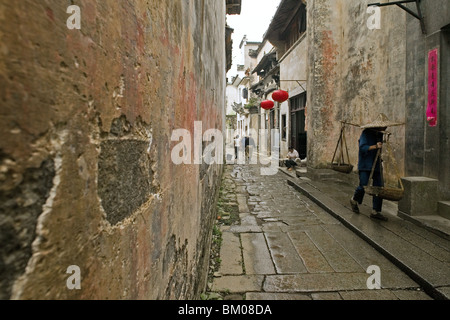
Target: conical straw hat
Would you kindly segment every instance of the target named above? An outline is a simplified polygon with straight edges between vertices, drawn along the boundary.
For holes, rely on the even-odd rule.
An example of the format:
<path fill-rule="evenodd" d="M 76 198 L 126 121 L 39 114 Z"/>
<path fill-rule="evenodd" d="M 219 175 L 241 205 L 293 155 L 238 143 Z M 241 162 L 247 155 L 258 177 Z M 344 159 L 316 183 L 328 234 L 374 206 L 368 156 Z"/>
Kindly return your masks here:
<path fill-rule="evenodd" d="M 397 126 L 402 125 L 402 123 L 398 123 L 390 121 L 386 115 L 382 113 L 380 113 L 376 120 L 368 124 L 360 126 L 364 129 L 371 128 L 379 128 Z"/>

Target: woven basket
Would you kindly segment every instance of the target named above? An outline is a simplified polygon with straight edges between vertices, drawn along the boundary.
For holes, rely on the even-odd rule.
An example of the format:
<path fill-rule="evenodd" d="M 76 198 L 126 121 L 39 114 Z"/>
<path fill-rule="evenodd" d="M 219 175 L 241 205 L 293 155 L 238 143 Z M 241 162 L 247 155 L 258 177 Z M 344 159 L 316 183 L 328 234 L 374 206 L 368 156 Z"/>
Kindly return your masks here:
<path fill-rule="evenodd" d="M 404 193 L 404 189 L 394 188 L 382 187 L 366 186 L 365 189 L 366 193 L 373 196 L 376 196 L 383 199 L 393 201 L 400 201 L 403 197 Z"/>
<path fill-rule="evenodd" d="M 340 164 L 332 163 L 331 166 L 332 170 L 337 171 L 342 173 L 346 173 L 348 174 L 352 172 L 354 166 L 350 164 Z"/>

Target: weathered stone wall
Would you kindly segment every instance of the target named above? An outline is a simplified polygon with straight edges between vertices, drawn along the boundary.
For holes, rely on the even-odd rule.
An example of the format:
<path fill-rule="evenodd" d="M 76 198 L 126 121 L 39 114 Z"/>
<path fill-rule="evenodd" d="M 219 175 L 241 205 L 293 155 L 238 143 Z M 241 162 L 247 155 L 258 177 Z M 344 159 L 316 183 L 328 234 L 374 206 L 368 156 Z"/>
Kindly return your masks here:
<path fill-rule="evenodd" d="M 423 34 L 419 21 L 411 16 L 407 15 L 407 32 L 408 36 L 406 40 L 407 51 L 406 58 L 407 65 L 406 74 L 406 151 L 405 168 L 407 176 L 424 176 L 439 180 L 439 200 L 450 200 L 450 168 L 448 164 L 450 157 L 449 129 L 450 121 L 449 93 L 450 37 L 450 2 L 443 0 L 434 1 L 422 1 L 421 8 L 423 14 L 426 34 Z M 438 48 L 438 68 L 439 85 L 438 104 L 438 119 L 436 127 L 430 127 L 426 120 L 428 72 L 428 51 Z M 410 4 L 410 9 L 415 11 L 417 6 Z"/>
<path fill-rule="evenodd" d="M 340 119 L 356 124 L 364 124 L 372 121 L 381 113 L 386 114 L 392 121 L 405 122 L 405 55 L 406 45 L 405 12 L 399 8 L 381 9 L 381 29 L 370 30 L 367 26 L 367 21 L 371 15 L 366 12 L 369 1 L 338 0 L 332 1 L 312 0 L 307 2 L 308 20 L 307 38 L 308 42 L 308 166 L 315 168 L 324 168 L 332 159 L 340 131 Z M 404 146 L 404 126 L 389 129 L 394 133 L 391 139 L 394 157 L 399 160 L 400 172 L 403 172 Z M 361 129 L 350 126 L 347 131 L 347 139 L 352 164 L 357 165 L 358 141 Z"/>
<path fill-rule="evenodd" d="M 173 129 L 183 128 L 193 132 L 194 120 L 202 121 L 203 130 L 224 127 L 225 77 L 225 1 L 149 1 L 74 1 L 81 9 L 81 30 L 69 30 L 66 26 L 68 1 L 1 1 L 0 6 L 0 89 L 1 102 L 0 133 L 0 299 L 170 299 L 195 298 L 203 290 L 208 260 L 209 242 L 221 165 L 174 165 L 171 160 L 171 149 L 177 143 L 170 140 Z M 81 271 L 81 290 L 70 290 L 66 287 L 67 267 L 78 265 Z"/>

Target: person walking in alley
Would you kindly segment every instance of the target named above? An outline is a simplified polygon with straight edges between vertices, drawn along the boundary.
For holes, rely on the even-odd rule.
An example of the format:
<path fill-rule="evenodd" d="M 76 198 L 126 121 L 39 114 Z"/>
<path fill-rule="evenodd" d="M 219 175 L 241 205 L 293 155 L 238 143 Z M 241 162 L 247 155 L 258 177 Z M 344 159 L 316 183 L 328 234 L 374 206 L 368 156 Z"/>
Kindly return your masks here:
<path fill-rule="evenodd" d="M 253 149 L 255 147 L 255 143 L 250 133 L 249 135 L 244 137 L 243 140 L 244 147 L 246 159 L 247 160 L 251 161 L 252 157 Z"/>
<path fill-rule="evenodd" d="M 238 155 L 239 149 L 240 138 L 239 134 L 237 134 L 234 139 L 234 145 L 235 155 L 235 159 L 238 159 Z"/>
<path fill-rule="evenodd" d="M 385 131 L 389 125 L 386 116 L 382 115 L 375 121 L 362 127 L 364 129 L 359 140 L 359 159 L 358 163 L 359 177 L 359 185 L 356 189 L 353 196 L 350 200 L 352 210 L 356 213 L 360 213 L 358 205 L 362 204 L 365 193 L 364 187 L 368 185 L 371 172 L 378 153 L 383 148 L 383 131 Z M 389 220 L 380 212 L 382 211 L 383 199 L 377 196 L 373 196 L 371 218 L 385 221 Z M 383 187 L 382 166 L 381 157 L 378 157 L 373 176 L 373 186 Z"/>
<path fill-rule="evenodd" d="M 288 169 L 288 171 L 292 171 L 294 167 L 298 165 L 297 164 L 296 160 L 300 158 L 298 151 L 296 150 L 291 146 L 288 150 L 287 159 L 285 160 L 285 164 Z"/>

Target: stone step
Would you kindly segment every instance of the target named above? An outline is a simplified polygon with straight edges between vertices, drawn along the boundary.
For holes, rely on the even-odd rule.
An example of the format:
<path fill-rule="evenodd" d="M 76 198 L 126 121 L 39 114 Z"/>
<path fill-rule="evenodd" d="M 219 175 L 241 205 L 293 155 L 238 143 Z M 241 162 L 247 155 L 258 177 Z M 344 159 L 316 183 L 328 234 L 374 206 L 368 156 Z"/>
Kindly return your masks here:
<path fill-rule="evenodd" d="M 450 201 L 441 201 L 439 202 L 438 203 L 438 214 L 443 217 L 447 219 L 450 219 Z"/>
<path fill-rule="evenodd" d="M 355 186 L 359 184 L 359 179 L 357 174 L 353 173 L 348 174 L 332 170 L 333 169 L 321 169 L 307 168 L 306 173 L 300 175 L 305 176 L 311 180 L 320 181 L 341 181 Z"/>

